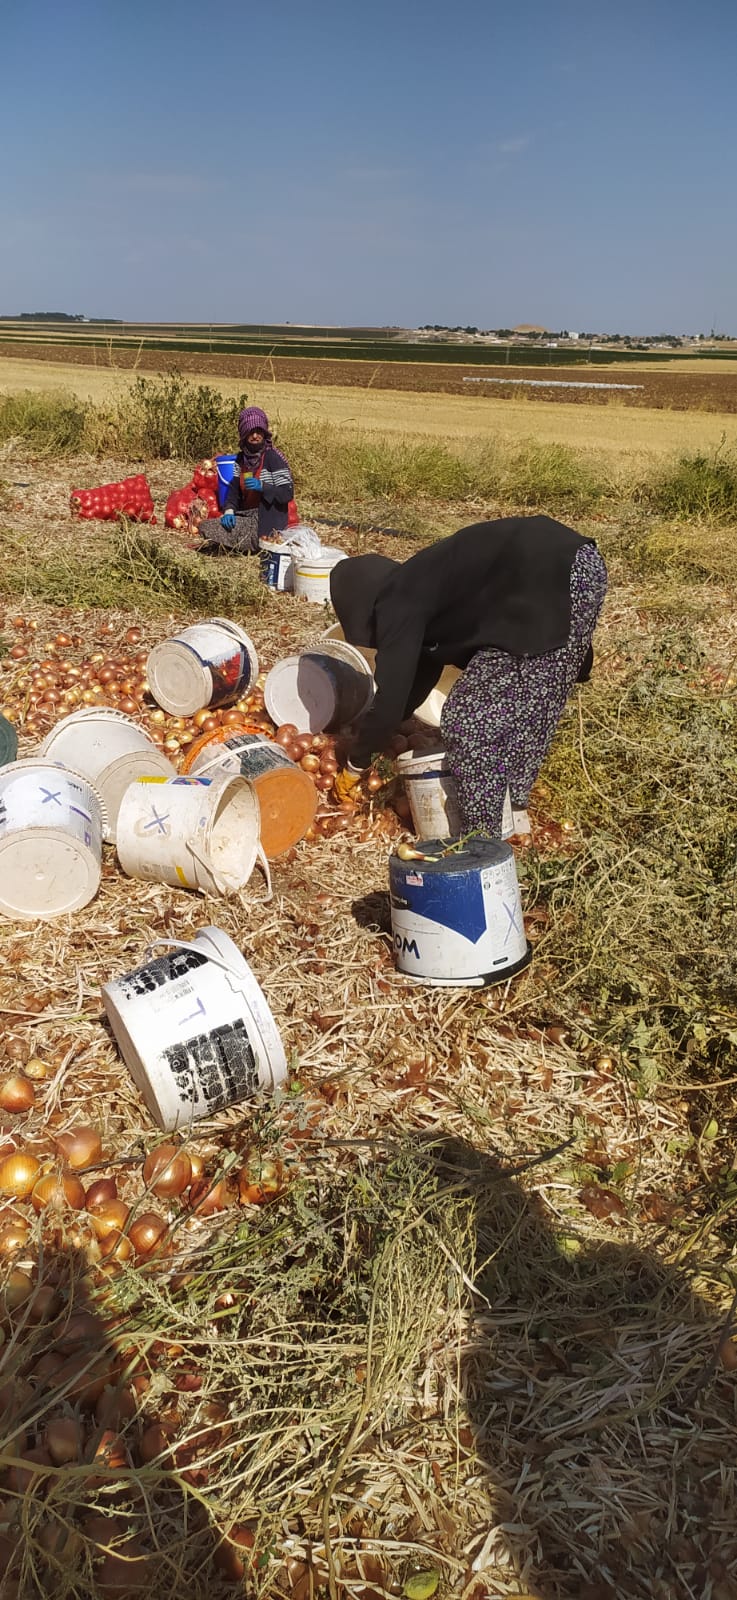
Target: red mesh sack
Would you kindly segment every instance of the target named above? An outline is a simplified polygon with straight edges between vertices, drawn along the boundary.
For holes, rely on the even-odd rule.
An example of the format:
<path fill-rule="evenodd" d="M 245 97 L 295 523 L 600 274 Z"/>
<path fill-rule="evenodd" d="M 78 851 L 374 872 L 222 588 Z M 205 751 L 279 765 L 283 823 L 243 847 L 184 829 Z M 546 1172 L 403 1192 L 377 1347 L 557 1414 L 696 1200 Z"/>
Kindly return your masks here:
<path fill-rule="evenodd" d="M 91 489 L 73 489 L 70 498 L 71 514 L 86 520 L 114 520 L 123 515 L 138 521 L 155 522 L 153 501 L 148 483 L 144 473 L 139 475 Z"/>
<path fill-rule="evenodd" d="M 165 526 L 179 530 L 187 526 L 188 514 L 196 495 L 192 485 L 171 492 L 167 500 L 165 511 Z"/>
<path fill-rule="evenodd" d="M 196 491 L 211 490 L 217 500 L 218 474 L 214 461 L 207 459 L 197 465 L 194 470 L 191 487 Z"/>

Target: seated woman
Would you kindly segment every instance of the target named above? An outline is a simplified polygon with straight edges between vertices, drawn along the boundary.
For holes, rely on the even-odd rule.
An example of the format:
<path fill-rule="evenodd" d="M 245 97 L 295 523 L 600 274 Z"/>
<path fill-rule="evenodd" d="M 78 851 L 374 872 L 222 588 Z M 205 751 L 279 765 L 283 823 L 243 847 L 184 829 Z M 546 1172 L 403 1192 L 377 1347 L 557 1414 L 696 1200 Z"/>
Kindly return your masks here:
<path fill-rule="evenodd" d="M 449 663 L 463 670 L 443 707 L 440 729 L 467 829 L 499 838 L 507 785 L 515 813 L 523 812 L 573 685 L 588 678 L 593 660 L 591 640 L 607 588 L 606 566 L 594 542 L 546 516 L 501 519 L 472 525 L 423 549 L 403 564 L 375 554 L 342 560 L 330 573 L 331 599 L 347 642 L 376 649 L 376 698 L 355 729 L 347 763 L 334 782 L 338 797 L 346 800 L 375 753 L 383 750 L 401 722 L 421 704 Z"/>
<path fill-rule="evenodd" d="M 203 553 L 217 553 L 222 550 L 237 553 L 256 553 L 259 548 L 259 541 L 273 536 L 287 526 L 289 504 L 294 494 L 292 475 L 286 458 L 273 444 L 267 415 L 258 407 L 249 407 L 241 411 L 238 422 L 240 447 L 236 460 L 236 472 L 228 489 L 221 519 L 207 519 L 200 526 Z"/>

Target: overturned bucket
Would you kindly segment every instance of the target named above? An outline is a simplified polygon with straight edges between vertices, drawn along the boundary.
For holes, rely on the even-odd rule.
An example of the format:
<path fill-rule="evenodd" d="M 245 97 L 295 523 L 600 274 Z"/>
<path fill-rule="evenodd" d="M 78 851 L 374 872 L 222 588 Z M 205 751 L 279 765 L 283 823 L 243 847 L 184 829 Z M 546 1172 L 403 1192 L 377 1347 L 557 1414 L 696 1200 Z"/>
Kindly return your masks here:
<path fill-rule="evenodd" d="M 258 802 L 250 784 L 243 778 L 223 774 L 211 777 L 191 776 L 137 781 L 129 786 L 121 804 L 118 820 L 117 851 L 122 868 L 131 877 L 223 895 L 239 892 L 248 880 L 260 855 Z"/>
<path fill-rule="evenodd" d="M 397 757 L 397 772 L 403 779 L 416 835 L 420 840 L 444 837 L 458 837 L 466 830 L 455 779 L 449 768 L 445 751 L 439 747 L 419 754 L 412 751 L 404 752 Z M 501 827 L 501 838 L 509 838 L 514 832 L 514 821 L 508 788 L 505 795 Z"/>
<path fill-rule="evenodd" d="M 399 971 L 432 986 L 461 986 L 482 987 L 513 976 L 529 964 L 532 949 L 526 938 L 514 856 L 509 844 L 483 837 L 470 839 L 447 854 L 448 840 L 426 840 L 412 860 L 393 854 L 390 859 L 390 901 L 395 963 Z"/>
<path fill-rule="evenodd" d="M 151 1114 L 161 1129 L 168 1131 L 218 1113 L 261 1092 L 272 1092 L 287 1076 L 286 1056 L 281 1038 L 262 991 L 245 959 L 227 934 L 212 926 L 199 930 L 190 944 L 173 943 L 171 952 L 149 960 L 139 968 L 103 986 L 102 993 L 105 1010 L 121 1054 Z"/>
<path fill-rule="evenodd" d="M 99 795 L 85 777 L 48 761 L 29 759 L 0 768 L 0 912 L 9 918 L 48 919 L 81 909 L 93 899 L 100 885 L 104 806 Z"/>
<path fill-rule="evenodd" d="M 114 709 L 87 707 L 74 712 L 60 720 L 45 738 L 40 747 L 41 754 L 83 773 L 102 797 L 106 813 L 104 837 L 107 842 L 115 842 L 118 813 L 123 796 L 130 783 L 142 778 L 175 776 L 176 769 L 143 729 L 128 716 Z"/>
<path fill-rule="evenodd" d="M 318 647 L 280 661 L 268 674 L 264 687 L 265 706 L 272 720 L 278 726 L 291 722 L 301 732 L 333 731 L 352 724 L 364 713 L 373 698 L 374 684 L 371 667 L 361 652 L 345 642 L 323 639 Z"/>
<path fill-rule="evenodd" d="M 278 856 L 302 839 L 314 820 L 318 797 L 316 787 L 307 773 L 293 761 L 280 746 L 260 735 L 241 733 L 203 748 L 193 762 L 190 770 L 192 775 L 239 774 L 252 784 L 259 805 L 261 845 L 268 859 Z"/>
<path fill-rule="evenodd" d="M 259 666 L 255 647 L 249 636 L 234 623 L 222 618 L 213 618 L 186 628 L 178 635 L 154 647 L 147 661 L 147 677 L 151 691 L 158 704 L 172 715 L 188 716 L 208 706 L 215 708 L 230 705 L 247 693 L 258 676 Z"/>

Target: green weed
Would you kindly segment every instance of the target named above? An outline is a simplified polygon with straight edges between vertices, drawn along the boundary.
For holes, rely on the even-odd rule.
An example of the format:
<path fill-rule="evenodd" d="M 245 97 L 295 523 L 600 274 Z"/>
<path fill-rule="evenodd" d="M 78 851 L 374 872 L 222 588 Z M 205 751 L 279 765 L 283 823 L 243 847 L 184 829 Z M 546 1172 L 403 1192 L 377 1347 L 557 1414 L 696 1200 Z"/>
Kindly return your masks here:
<path fill-rule="evenodd" d="M 734 451 L 726 450 L 723 442 L 711 455 L 699 454 L 681 456 L 676 463 L 663 469 L 652 482 L 640 486 L 639 493 L 640 497 L 670 519 L 706 518 L 712 521 L 723 521 L 737 516 L 737 456 Z"/>

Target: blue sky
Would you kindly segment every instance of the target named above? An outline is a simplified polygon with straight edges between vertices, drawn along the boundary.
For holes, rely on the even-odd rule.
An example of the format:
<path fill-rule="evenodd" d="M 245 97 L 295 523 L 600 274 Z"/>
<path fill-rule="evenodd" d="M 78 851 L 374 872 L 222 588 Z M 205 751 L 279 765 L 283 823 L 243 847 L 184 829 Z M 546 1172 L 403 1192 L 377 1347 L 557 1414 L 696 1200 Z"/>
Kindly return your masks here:
<path fill-rule="evenodd" d="M 376 0 L 286 0 L 260 8 L 190 0 L 35 0 L 33 7 L 3 0 L 0 15 L 0 313 L 52 309 L 148 320 L 278 321 L 412 325 L 431 321 L 504 327 L 524 320 L 583 331 L 737 331 L 737 94 L 737 8 L 732 0 Z"/>

